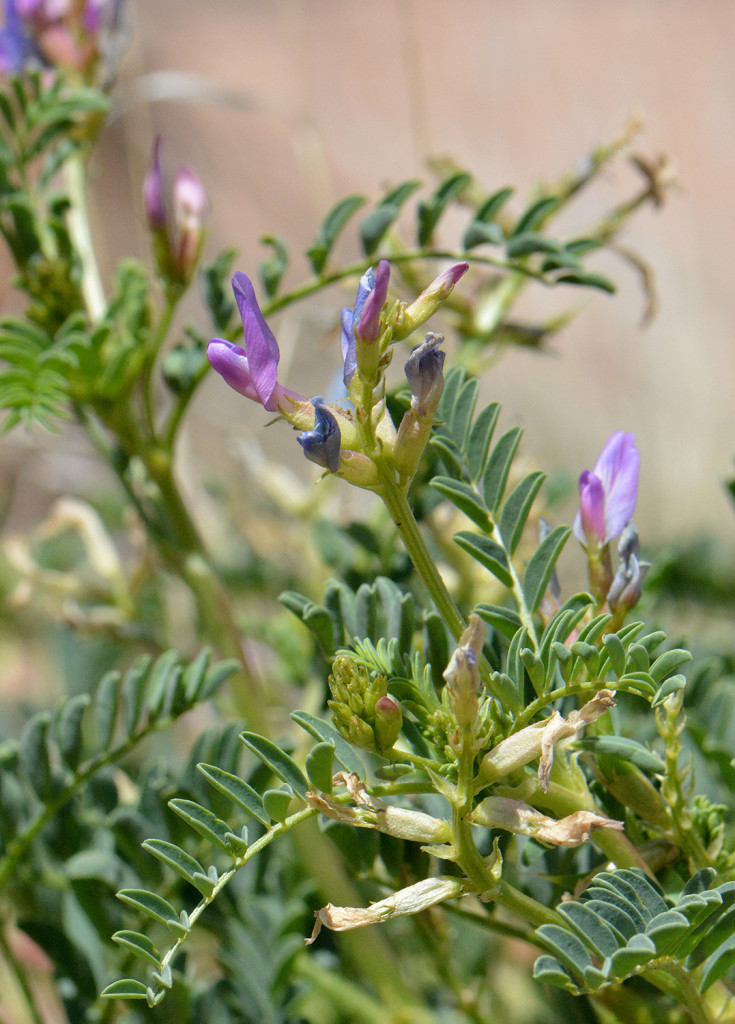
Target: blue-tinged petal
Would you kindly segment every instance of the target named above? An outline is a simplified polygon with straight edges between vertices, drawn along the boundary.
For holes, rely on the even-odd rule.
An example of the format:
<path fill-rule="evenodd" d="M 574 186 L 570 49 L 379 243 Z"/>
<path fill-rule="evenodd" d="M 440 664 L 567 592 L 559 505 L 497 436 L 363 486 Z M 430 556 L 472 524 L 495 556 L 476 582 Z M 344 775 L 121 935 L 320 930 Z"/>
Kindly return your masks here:
<path fill-rule="evenodd" d="M 341 348 L 344 364 L 343 381 L 348 388 L 356 369 L 356 341 L 353 329 L 353 322 L 354 316 L 351 310 L 343 308 L 341 318 Z"/>
<path fill-rule="evenodd" d="M 323 404 L 321 396 L 317 396 L 311 400 L 315 413 L 315 424 L 314 429 L 297 435 L 297 440 L 301 445 L 307 458 L 318 465 L 334 473 L 339 469 L 340 459 L 341 435 L 340 429 L 336 419 L 332 412 Z"/>

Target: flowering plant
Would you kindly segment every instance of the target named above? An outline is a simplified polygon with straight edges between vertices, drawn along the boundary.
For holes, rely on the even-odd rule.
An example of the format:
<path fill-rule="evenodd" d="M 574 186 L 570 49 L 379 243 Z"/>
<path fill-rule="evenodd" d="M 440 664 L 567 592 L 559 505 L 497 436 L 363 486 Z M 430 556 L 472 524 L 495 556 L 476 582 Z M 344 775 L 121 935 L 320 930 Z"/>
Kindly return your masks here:
<path fill-rule="evenodd" d="M 482 365 L 510 344 L 549 345 L 559 322 L 520 325 L 512 307 L 527 286 L 615 291 L 611 281 L 586 266 L 640 206 L 663 197 L 666 164 L 643 162 L 644 187 L 582 236 L 552 238 L 554 218 L 630 143 L 622 137 L 512 215 L 509 188 L 491 192 L 455 170 L 417 204 L 415 241 L 403 241 L 398 221 L 418 185 L 401 183 L 377 201 L 359 225 L 360 257 L 342 266 L 333 247 L 365 201 L 352 196 L 333 207 L 316 232 L 305 283 L 285 289 L 290 254 L 280 239 L 251 278 L 228 251 L 206 263 L 206 227 L 217 208 L 195 170 L 184 166 L 168 189 L 160 137 L 139 180 L 153 261 L 123 259 L 111 287 L 103 281 L 85 204 L 89 155 L 104 125 L 127 13 L 123 3 L 8 0 L 0 44 L 0 69 L 7 79 L 0 103 L 0 228 L 14 262 L 22 312 L 0 323 L 0 403 L 7 431 L 21 424 L 59 429 L 71 418 L 92 442 L 117 484 L 115 508 L 66 496 L 32 529 L 3 541 L 11 626 L 43 641 L 46 618 L 62 629 L 72 673 L 57 707 L 36 709 L 0 747 L 1 1016 L 25 1024 L 102 1024 L 156 1020 L 456 1024 L 507 1016 L 536 1021 L 723 1021 L 732 1019 L 735 858 L 730 819 L 732 701 L 713 662 L 684 676 L 691 652 L 669 643 L 663 630 L 630 617 L 650 585 L 633 517 L 638 491 L 650 486 L 634 436 L 616 423 L 592 470 L 582 471 L 573 529 L 543 491 L 545 473 L 518 465 L 519 429 L 498 430 L 500 404 L 480 399 Z M 211 402 L 225 401 L 226 384 L 268 414 L 286 452 L 285 425 L 296 431 L 312 491 L 247 439 L 238 476 L 211 490 L 220 531 L 180 484 L 177 453 L 193 397 L 212 368 Z M 323 291 L 341 356 L 340 395 L 324 373 L 317 395 L 281 364 L 276 313 Z M 452 205 L 470 217 L 458 246 L 434 242 Z M 198 282 L 207 320 L 181 329 L 181 299 Z M 588 562 L 582 591 L 561 556 L 574 533 Z M 351 484 L 364 498 L 350 519 L 332 500 Z M 356 297 L 341 313 L 332 289 L 342 281 Z M 87 686 L 92 662 L 103 678 Z"/>

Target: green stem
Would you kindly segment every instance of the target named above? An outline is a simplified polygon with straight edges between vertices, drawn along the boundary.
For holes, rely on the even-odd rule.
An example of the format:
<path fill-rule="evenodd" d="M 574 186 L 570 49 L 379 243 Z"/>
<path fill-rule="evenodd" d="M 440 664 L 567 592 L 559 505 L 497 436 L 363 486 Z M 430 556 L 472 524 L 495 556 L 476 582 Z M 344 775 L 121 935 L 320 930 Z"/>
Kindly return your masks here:
<path fill-rule="evenodd" d="M 473 828 L 468 819 L 472 807 L 474 783 L 474 729 L 471 725 L 460 733 L 460 746 L 458 760 L 457 802 L 452 809 L 452 819 L 455 845 L 457 852 L 456 861 L 468 878 L 477 888 L 479 895 L 487 891 L 495 902 L 521 917 L 535 927 L 547 923 L 556 923 L 558 919 L 555 911 L 550 909 L 516 889 L 494 873 L 482 857 L 475 842 Z"/>
<path fill-rule="evenodd" d="M 70 207 L 67 216 L 70 233 L 77 253 L 81 261 L 82 273 L 81 288 L 88 314 L 92 323 L 98 323 L 104 316 L 107 305 L 90 229 L 86 193 L 86 175 L 83 151 L 74 155 L 65 166 L 65 170 Z"/>
<path fill-rule="evenodd" d="M 503 937 L 511 938 L 531 944 L 545 951 L 547 949 L 531 930 L 498 920 L 490 915 L 481 915 L 472 911 L 466 910 L 449 901 L 442 905 L 443 911 L 460 918 L 478 927 Z"/>
<path fill-rule="evenodd" d="M 514 887 L 502 878 L 499 883 L 499 890 L 494 898 L 496 903 L 520 917 L 535 928 L 545 924 L 559 924 L 559 918 L 555 910 L 547 907 Z"/>
<path fill-rule="evenodd" d="M 537 715 L 547 706 L 562 698 L 572 695 L 586 693 L 592 695 L 597 692 L 598 686 L 594 680 L 585 680 L 584 682 L 576 684 L 571 683 L 542 695 L 527 705 L 523 712 L 514 720 L 512 732 L 517 732 L 532 722 Z"/>
<path fill-rule="evenodd" d="M 703 997 L 699 991 L 690 971 L 673 958 L 668 958 L 665 963 L 643 974 L 646 979 L 668 994 L 673 996 L 688 1011 L 694 1024 L 713 1024 L 714 1018 L 710 1013 Z"/>
<path fill-rule="evenodd" d="M 523 279 L 533 278 L 548 286 L 554 283 L 539 272 L 519 265 L 517 261 L 510 261 L 470 252 L 451 250 L 431 250 L 416 249 L 390 254 L 390 264 L 410 263 L 424 259 L 450 261 L 454 263 L 467 262 L 506 270 Z M 363 274 L 373 262 L 364 259 L 348 265 L 333 273 L 309 280 L 291 291 L 273 300 L 262 307 L 262 312 L 265 317 L 321 290 L 327 286 Z M 517 285 L 518 290 L 522 285 Z"/>
<path fill-rule="evenodd" d="M 289 816 L 282 822 L 277 823 L 256 840 L 243 855 L 234 860 L 232 867 L 220 874 L 216 884 L 209 895 L 202 898 L 195 908 L 188 914 L 188 930 L 179 936 L 160 961 L 159 973 L 163 971 L 173 960 L 188 937 L 194 925 L 204 911 L 217 897 L 241 868 L 254 856 L 280 836 L 290 831 L 293 827 L 319 813 L 314 809 L 306 808 Z M 153 1006 L 164 998 L 166 990 L 161 988 L 153 1002 Z"/>
<path fill-rule="evenodd" d="M 393 474 L 383 458 L 378 457 L 375 461 L 381 482 L 380 494 L 397 528 L 409 555 L 439 613 L 455 639 L 458 640 L 465 628 L 465 623 L 439 572 L 422 536 L 405 493 L 394 480 Z"/>
<path fill-rule="evenodd" d="M 165 303 L 155 330 L 148 341 L 146 359 L 140 382 L 149 432 L 152 439 L 156 439 L 156 430 L 153 397 L 153 372 L 159 352 L 169 332 L 173 318 L 183 293 L 181 289 L 166 289 Z M 168 450 L 173 448 L 173 436 L 169 438 L 167 434 Z"/>

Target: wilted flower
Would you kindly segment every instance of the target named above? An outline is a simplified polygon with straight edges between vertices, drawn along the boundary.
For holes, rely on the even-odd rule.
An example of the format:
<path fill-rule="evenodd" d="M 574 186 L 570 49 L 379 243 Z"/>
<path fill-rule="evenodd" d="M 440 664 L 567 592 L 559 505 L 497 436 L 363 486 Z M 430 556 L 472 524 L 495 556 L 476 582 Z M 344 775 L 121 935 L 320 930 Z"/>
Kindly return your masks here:
<path fill-rule="evenodd" d="M 340 459 L 341 437 L 340 428 L 334 415 L 323 403 L 321 396 L 317 396 L 311 400 L 315 413 L 315 429 L 301 433 L 296 438 L 301 445 L 307 458 L 311 461 L 334 473 L 339 469 Z"/>
<path fill-rule="evenodd" d="M 580 507 L 574 522 L 574 533 L 586 547 L 602 547 L 621 532 L 626 522 L 632 518 L 636 502 L 640 459 L 633 434 L 619 431 L 611 436 L 599 456 L 592 471 L 584 470 L 579 479 Z"/>
<path fill-rule="evenodd" d="M 357 340 L 371 345 L 378 339 L 380 316 L 386 300 L 390 276 L 390 264 L 385 260 L 380 260 L 376 272 L 371 266 L 361 278 L 355 302 L 352 310 L 347 308 L 343 309 L 341 319 L 342 335 L 341 342 L 344 365 L 344 382 L 348 387 L 357 367 Z"/>
<path fill-rule="evenodd" d="M 155 253 L 160 273 L 166 279 L 179 284 L 187 284 L 198 262 L 204 238 L 204 228 L 208 212 L 208 202 L 206 193 L 196 173 L 189 167 L 180 168 L 175 178 L 172 191 L 173 224 L 167 212 L 163 170 L 161 160 L 162 137 L 157 135 L 153 149 L 152 164 L 144 182 L 144 203 L 147 220 L 153 236 Z"/>
<path fill-rule="evenodd" d="M 252 283 L 245 273 L 237 272 L 231 282 L 243 324 L 245 348 L 223 339 L 212 339 L 208 345 L 207 354 L 210 364 L 234 390 L 259 403 L 268 411 L 275 412 L 287 398 L 303 402 L 303 396 L 288 390 L 278 383 L 277 371 L 280 355 L 278 344 L 263 316 L 257 301 Z"/>

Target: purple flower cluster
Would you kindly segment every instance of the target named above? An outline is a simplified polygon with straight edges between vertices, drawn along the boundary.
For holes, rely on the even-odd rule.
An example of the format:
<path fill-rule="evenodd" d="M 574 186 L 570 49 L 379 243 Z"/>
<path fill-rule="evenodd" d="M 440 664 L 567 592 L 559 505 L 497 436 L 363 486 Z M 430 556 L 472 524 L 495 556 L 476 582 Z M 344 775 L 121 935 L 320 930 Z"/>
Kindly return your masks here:
<path fill-rule="evenodd" d="M 72 0 L 5 0 L 5 25 L 0 31 L 0 74 L 20 74 L 29 67 L 65 67 L 84 72 L 93 67 L 100 55 L 100 42 L 103 31 L 115 31 L 119 27 L 124 0 L 86 0 L 82 3 Z"/>
<path fill-rule="evenodd" d="M 258 304 L 252 282 L 244 273 L 235 273 L 232 284 L 244 331 L 244 346 L 217 337 L 209 342 L 207 353 L 210 364 L 234 390 L 260 404 L 269 412 L 279 412 L 301 432 L 298 439 L 307 458 L 333 473 L 340 470 L 361 486 L 373 486 L 375 468 L 362 452 L 353 416 L 338 406 L 326 406 L 320 396 L 308 402 L 303 395 L 285 388 L 278 380 L 279 348 Z M 370 267 L 360 280 L 353 309 L 343 309 L 341 319 L 342 334 L 341 341 L 345 384 L 349 386 L 356 373 L 369 382 L 379 362 L 383 340 L 392 331 L 391 318 L 385 316 L 391 266 L 382 259 L 376 269 Z M 441 336 L 429 334 L 422 345 L 415 347 L 405 366 L 412 397 L 411 419 L 416 421 L 411 428 L 399 432 L 399 439 L 405 436 L 411 458 L 417 459 L 426 442 L 426 434 L 442 390 L 444 353 L 440 351 Z M 427 317 L 439 306 L 432 304 L 438 294 L 444 298 L 467 269 L 465 263 L 442 273 L 420 298 Z M 146 186 L 146 201 L 151 227 L 160 230 L 165 221 L 160 198 L 160 183 L 155 177 Z M 389 417 L 382 417 L 378 429 L 384 432 L 380 442 L 386 452 L 396 445 L 396 431 Z"/>

